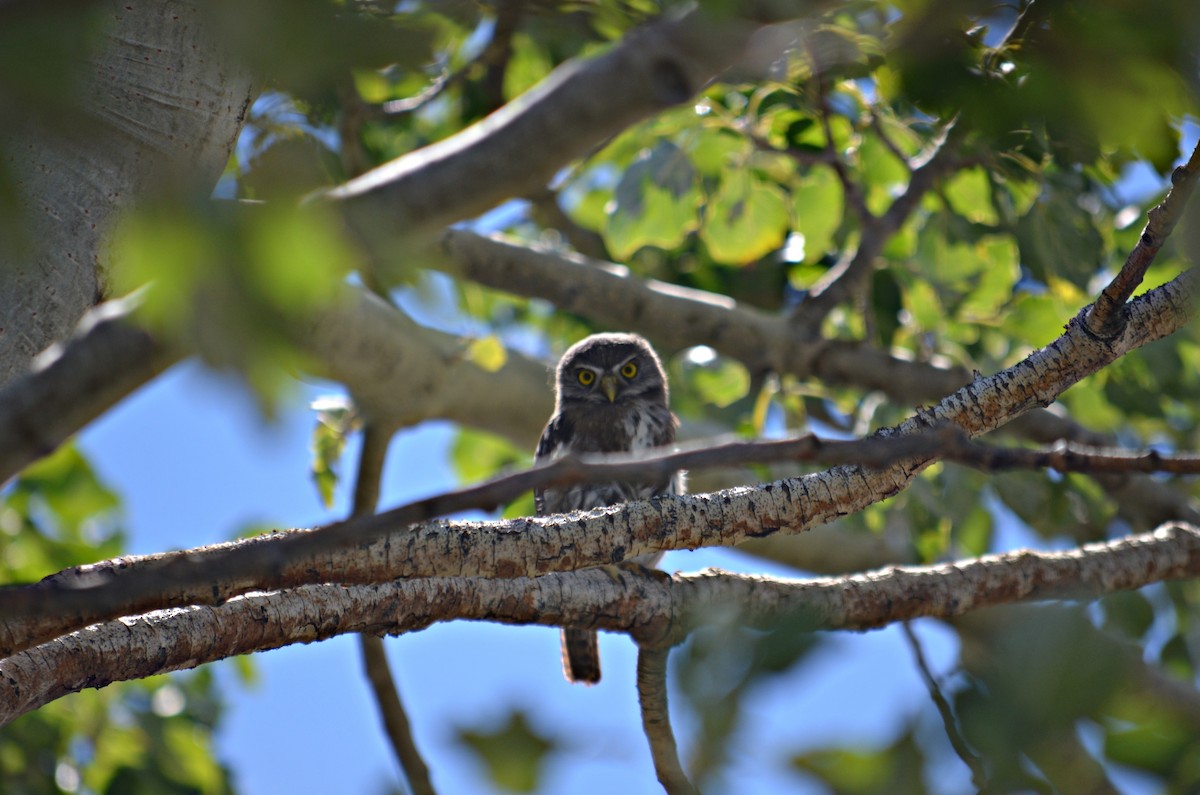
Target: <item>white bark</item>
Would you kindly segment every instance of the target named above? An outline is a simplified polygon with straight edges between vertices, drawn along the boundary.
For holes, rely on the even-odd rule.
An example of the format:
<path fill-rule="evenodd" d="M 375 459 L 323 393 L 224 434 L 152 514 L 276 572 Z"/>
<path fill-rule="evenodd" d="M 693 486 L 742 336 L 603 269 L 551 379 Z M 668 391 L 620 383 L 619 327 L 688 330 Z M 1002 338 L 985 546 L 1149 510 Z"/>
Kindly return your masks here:
<path fill-rule="evenodd" d="M 251 593 L 219 605 L 170 609 L 93 625 L 0 661 L 0 725 L 69 692 L 195 666 L 231 656 L 324 639 L 348 632 L 399 633 L 422 629 L 440 620 L 473 619 L 517 624 L 570 625 L 625 632 L 650 645 L 674 642 L 713 617 L 727 618 L 736 606 L 738 620 L 752 626 L 775 626 L 781 617 L 794 617 L 796 632 L 823 629 L 865 629 L 923 616 L 956 617 L 984 607 L 1032 599 L 1090 598 L 1163 580 L 1200 576 L 1200 529 L 1179 524 L 1146 534 L 1064 552 L 1018 552 L 929 567 L 893 568 L 850 577 L 801 581 L 735 575 L 714 571 L 665 577 L 589 570 L 529 578 L 493 579 L 469 577 L 402 579 L 371 585 L 312 585 L 283 591 Z"/>
<path fill-rule="evenodd" d="M 97 50 L 81 54 L 80 112 L 69 130 L 31 117 L 0 141 L 0 156 L 15 181 L 22 208 L 25 239 L 0 251 L 0 386 L 29 369 L 32 358 L 52 343 L 66 338 L 86 311 L 105 296 L 104 238 L 120 214 L 157 187 L 181 179 L 207 194 L 228 161 L 252 96 L 253 81 L 222 56 L 219 38 L 202 23 L 202 11 L 194 4 L 172 0 L 102 0 L 99 13 L 107 25 Z"/>

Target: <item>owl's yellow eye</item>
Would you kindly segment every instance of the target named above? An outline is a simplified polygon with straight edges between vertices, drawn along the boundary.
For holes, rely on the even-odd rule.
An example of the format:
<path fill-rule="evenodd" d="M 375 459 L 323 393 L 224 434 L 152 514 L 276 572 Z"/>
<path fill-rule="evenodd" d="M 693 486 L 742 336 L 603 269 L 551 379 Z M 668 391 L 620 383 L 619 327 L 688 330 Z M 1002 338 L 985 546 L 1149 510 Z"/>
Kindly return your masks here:
<path fill-rule="evenodd" d="M 585 386 L 589 386 L 595 381 L 595 374 L 591 370 L 585 369 L 580 369 L 577 375 L 578 381 Z"/>
<path fill-rule="evenodd" d="M 633 362 L 629 362 L 622 366 L 620 371 L 621 375 L 627 379 L 631 379 L 636 375 L 638 370 L 636 364 Z"/>

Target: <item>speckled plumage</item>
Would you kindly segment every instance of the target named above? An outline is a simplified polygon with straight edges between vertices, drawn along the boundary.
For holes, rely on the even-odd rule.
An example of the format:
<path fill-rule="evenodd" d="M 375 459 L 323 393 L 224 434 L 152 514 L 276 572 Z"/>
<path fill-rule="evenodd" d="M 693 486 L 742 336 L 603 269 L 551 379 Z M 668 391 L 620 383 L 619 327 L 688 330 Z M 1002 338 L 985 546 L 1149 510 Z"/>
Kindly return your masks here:
<path fill-rule="evenodd" d="M 577 343 L 565 352 L 556 370 L 556 407 L 537 445 L 536 460 L 553 459 L 568 454 L 627 452 L 669 445 L 674 441 L 677 422 L 669 409 L 667 380 L 659 359 L 645 338 L 631 334 L 595 334 Z M 534 493 L 538 515 L 591 509 L 683 491 L 680 475 L 670 479 L 648 482 L 619 482 L 584 484 Z M 596 632 L 566 628 L 562 635 L 564 673 L 569 681 L 592 683 L 599 681 L 600 672 Z M 659 556 L 646 556 L 637 562 L 652 566 Z"/>

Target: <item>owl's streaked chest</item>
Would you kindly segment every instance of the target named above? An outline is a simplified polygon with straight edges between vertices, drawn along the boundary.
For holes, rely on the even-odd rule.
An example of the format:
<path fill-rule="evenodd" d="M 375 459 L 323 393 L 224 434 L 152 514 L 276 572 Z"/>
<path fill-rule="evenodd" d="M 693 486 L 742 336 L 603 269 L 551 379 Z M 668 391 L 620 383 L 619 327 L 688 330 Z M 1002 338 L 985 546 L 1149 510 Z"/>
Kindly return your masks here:
<path fill-rule="evenodd" d="M 585 455 L 592 453 L 634 452 L 670 444 L 674 439 L 674 419 L 667 406 L 642 404 L 631 406 L 615 406 L 608 410 L 600 410 L 594 407 L 568 407 L 548 425 L 538 450 L 537 459 L 558 458 L 567 454 Z M 550 489 L 540 495 L 540 507 L 546 513 L 588 509 L 648 498 L 656 495 L 675 491 L 671 481 L 647 481 L 583 484 L 562 490 Z"/>

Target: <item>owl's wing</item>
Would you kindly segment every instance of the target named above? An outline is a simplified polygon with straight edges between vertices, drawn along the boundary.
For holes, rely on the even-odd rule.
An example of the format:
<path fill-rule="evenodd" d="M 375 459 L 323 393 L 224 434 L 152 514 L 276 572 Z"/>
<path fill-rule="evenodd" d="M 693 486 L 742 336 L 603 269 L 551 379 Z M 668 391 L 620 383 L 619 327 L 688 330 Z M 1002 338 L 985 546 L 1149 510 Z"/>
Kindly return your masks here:
<path fill-rule="evenodd" d="M 535 453 L 535 462 L 554 459 L 565 453 L 573 433 L 571 425 L 563 415 L 555 414 L 548 422 L 539 440 Z M 536 513 L 540 516 L 552 512 L 546 509 L 544 489 L 535 489 L 534 496 Z"/>

